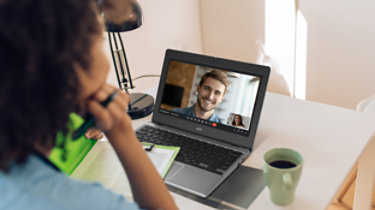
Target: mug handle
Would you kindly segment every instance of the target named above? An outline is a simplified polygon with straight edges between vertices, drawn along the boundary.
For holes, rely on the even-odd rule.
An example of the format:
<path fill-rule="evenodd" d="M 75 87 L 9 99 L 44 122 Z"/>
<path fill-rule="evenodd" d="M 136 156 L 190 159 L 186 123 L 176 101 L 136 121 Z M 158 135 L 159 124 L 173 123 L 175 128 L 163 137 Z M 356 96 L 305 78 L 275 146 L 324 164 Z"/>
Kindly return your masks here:
<path fill-rule="evenodd" d="M 286 191 L 290 191 L 292 189 L 292 185 L 293 183 L 292 178 L 290 173 L 287 173 L 283 174 L 282 178 L 284 185 L 284 190 Z"/>

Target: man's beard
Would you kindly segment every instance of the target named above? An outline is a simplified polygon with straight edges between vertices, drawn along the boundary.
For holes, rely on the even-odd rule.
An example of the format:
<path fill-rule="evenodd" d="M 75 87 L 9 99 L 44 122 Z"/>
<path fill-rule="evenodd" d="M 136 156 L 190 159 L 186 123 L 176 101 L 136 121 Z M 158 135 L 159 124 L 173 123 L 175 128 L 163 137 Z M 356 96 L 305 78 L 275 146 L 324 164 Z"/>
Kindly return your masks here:
<path fill-rule="evenodd" d="M 200 100 L 199 98 L 199 96 L 197 102 L 200 109 L 206 112 L 213 111 L 211 110 L 215 109 L 215 107 L 214 105 L 211 109 L 207 109 L 202 106 L 201 101 L 201 100 L 205 100 L 205 99 L 203 96 Z"/>

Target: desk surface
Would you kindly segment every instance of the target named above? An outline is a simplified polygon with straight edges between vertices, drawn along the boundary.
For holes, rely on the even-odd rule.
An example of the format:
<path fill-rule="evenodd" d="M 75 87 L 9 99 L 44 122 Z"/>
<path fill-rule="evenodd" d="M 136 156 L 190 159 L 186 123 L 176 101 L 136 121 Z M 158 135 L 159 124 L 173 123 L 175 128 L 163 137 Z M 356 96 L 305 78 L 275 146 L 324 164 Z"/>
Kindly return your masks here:
<path fill-rule="evenodd" d="M 368 143 L 370 138 L 373 134 L 375 126 L 374 118 L 362 113 L 347 109 L 311 102 L 294 99 L 279 95 L 267 93 L 255 145 L 254 151 L 249 158 L 244 164 L 252 167 L 261 168 L 261 159 L 263 154 L 268 150 L 275 147 L 285 147 L 292 148 L 300 152 L 304 158 L 304 166 L 300 182 L 297 188 L 296 193 L 295 201 L 285 209 L 326 209 L 348 174 L 354 166 L 364 148 Z M 266 188 L 248 209 L 282 209 L 271 203 L 268 197 L 268 191 Z"/>
<path fill-rule="evenodd" d="M 243 164 L 252 167 L 261 169 L 262 159 L 263 154 L 270 149 L 278 147 L 292 148 L 300 152 L 304 159 L 304 166 L 300 182 L 297 188 L 294 202 L 287 206 L 281 207 L 272 204 L 268 195 L 268 189 L 265 189 L 247 209 L 313 209 L 326 209 L 346 177 L 353 167 L 367 144 L 375 129 L 375 118 L 362 113 L 347 109 L 306 101 L 299 100 L 267 92 L 254 146 L 254 150 Z M 173 193 L 177 205 L 182 209 L 211 209 L 211 208 Z M 150 116 L 133 122 L 134 129 L 149 120 Z M 91 151 L 77 170 L 76 177 L 80 177 L 84 171 L 79 168 L 85 164 L 86 159 L 90 159 Z M 116 186 L 107 183 L 114 181 L 101 179 L 105 186 Z M 108 168 L 101 170 L 99 165 L 96 170 L 108 172 Z M 94 148 L 99 146 L 104 144 L 97 144 Z M 154 94 L 154 89 L 150 94 Z"/>

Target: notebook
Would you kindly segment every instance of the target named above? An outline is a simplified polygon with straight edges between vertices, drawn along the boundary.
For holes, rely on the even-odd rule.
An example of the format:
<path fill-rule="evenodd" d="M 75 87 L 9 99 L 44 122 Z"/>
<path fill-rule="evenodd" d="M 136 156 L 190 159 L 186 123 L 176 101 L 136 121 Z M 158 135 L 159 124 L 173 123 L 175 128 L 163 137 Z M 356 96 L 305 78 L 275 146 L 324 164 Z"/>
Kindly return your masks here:
<path fill-rule="evenodd" d="M 162 178 L 164 178 L 172 164 L 179 151 L 180 147 L 175 147 L 159 145 L 151 144 L 147 143 L 143 143 L 143 147 L 147 153 L 148 156 L 152 162 L 158 172 Z"/>
<path fill-rule="evenodd" d="M 71 138 L 73 131 L 77 129 L 84 123 L 84 119 L 75 113 L 71 113 L 69 116 L 69 121 L 67 125 L 69 130 L 68 134 L 65 135 L 61 132 L 59 132 L 56 137 L 57 141 L 48 159 L 62 171 L 68 175 L 71 175 L 94 145 L 96 144 L 97 140 L 87 139 L 84 135 L 75 140 Z M 61 148 L 64 147 L 65 151 Z"/>
<path fill-rule="evenodd" d="M 164 145 L 180 147 L 180 151 L 164 179 L 165 183 L 171 187 L 202 197 L 207 197 L 248 157 L 252 150 L 270 71 L 270 67 L 175 50 L 169 49 L 166 52 L 153 113 L 152 121 L 140 126 L 136 131 L 137 136 L 140 141 Z"/>

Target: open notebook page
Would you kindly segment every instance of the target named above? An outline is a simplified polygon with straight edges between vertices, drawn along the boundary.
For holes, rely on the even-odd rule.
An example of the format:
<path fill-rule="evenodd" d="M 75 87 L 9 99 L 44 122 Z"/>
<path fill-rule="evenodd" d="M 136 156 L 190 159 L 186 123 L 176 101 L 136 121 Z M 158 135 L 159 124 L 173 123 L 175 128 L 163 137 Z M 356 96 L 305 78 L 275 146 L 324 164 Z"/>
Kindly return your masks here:
<path fill-rule="evenodd" d="M 71 177 L 83 180 L 100 182 L 103 186 L 123 195 L 129 200 L 133 199 L 129 182 L 125 172 L 116 154 L 108 141 L 98 141 L 94 147 L 90 151 L 71 175 Z M 168 147 L 157 145 L 151 151 L 147 153 L 160 175 L 164 177 L 172 163 L 179 150 L 179 147 Z"/>

